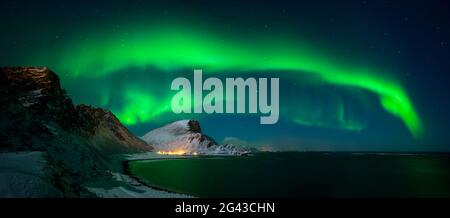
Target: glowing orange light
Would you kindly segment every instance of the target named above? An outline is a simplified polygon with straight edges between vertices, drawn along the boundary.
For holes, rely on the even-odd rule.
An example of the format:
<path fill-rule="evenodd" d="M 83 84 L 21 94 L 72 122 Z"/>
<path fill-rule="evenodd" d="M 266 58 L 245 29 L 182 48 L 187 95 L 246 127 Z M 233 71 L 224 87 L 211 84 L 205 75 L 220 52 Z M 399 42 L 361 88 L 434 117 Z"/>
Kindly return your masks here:
<path fill-rule="evenodd" d="M 184 150 L 177 150 L 173 151 L 157 151 L 157 154 L 166 155 L 185 155 L 186 153 L 186 151 Z"/>
<path fill-rule="evenodd" d="M 181 149 L 177 150 L 169 151 L 158 151 L 155 153 L 162 155 L 192 155 L 196 156 L 194 155 L 200 155 L 196 152 L 189 152 L 185 150 Z"/>

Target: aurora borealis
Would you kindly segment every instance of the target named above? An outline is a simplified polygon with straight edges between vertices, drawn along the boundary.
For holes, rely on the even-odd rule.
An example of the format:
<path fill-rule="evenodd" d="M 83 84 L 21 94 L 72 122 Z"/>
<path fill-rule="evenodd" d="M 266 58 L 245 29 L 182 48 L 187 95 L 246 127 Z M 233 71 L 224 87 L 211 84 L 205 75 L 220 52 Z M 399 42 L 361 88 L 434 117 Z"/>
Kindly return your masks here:
<path fill-rule="evenodd" d="M 62 59 L 53 67 L 59 71 L 72 73 L 74 77 L 81 76 L 98 77 L 132 67 L 154 66 L 166 71 L 173 69 L 186 68 L 198 66 L 213 72 L 270 71 L 288 70 L 297 73 L 313 73 L 326 82 L 340 86 L 354 86 L 377 94 L 384 109 L 401 119 L 409 129 L 413 135 L 420 136 L 423 127 L 413 105 L 406 92 L 398 82 L 388 77 L 378 75 L 374 72 L 370 73 L 349 67 L 345 68 L 337 64 L 330 63 L 331 58 L 315 57 L 314 49 L 310 50 L 291 41 L 259 40 L 255 43 L 236 42 L 232 41 L 228 43 L 222 41 L 212 33 L 188 28 L 184 25 L 169 27 L 156 25 L 139 27 L 135 29 L 144 30 L 148 29 L 151 31 L 132 33 L 138 38 L 130 38 L 125 41 L 113 37 L 110 41 L 104 43 L 103 38 L 91 40 L 86 46 L 81 42 L 74 41 L 79 50 L 67 49 L 69 54 L 50 58 L 54 60 Z M 158 114 L 164 110 L 165 106 L 151 105 L 150 97 L 141 96 L 140 99 L 148 99 L 133 111 L 125 111 L 126 115 L 119 115 L 126 124 L 136 124 L 137 120 L 129 117 L 139 117 L 141 122 L 146 122 L 152 119 L 152 114 Z M 34 63 L 46 63 L 51 61 L 39 60 Z M 149 110 L 143 115 L 141 110 Z M 72 60 L 67 63 L 63 60 Z M 96 69 L 93 73 L 90 69 Z"/>
<path fill-rule="evenodd" d="M 251 1 L 236 8 L 234 3 L 207 3 L 200 1 L 193 5 L 156 3 L 133 3 L 127 4 L 115 2 L 97 3 L 88 9 L 65 3 L 53 14 L 42 15 L 39 11 L 48 11 L 49 7 L 33 4 L 23 8 L 22 17 L 10 14 L 1 15 L 13 20 L 2 29 L 9 29 L 13 26 L 23 26 L 2 36 L 2 48 L 8 55 L 2 54 L 2 65 L 45 65 L 57 72 L 69 94 L 78 103 L 86 103 L 109 109 L 136 134 L 141 135 L 153 127 L 182 118 L 196 118 L 217 138 L 231 136 L 274 146 L 272 142 L 282 138 L 299 145 L 298 149 L 311 149 L 300 147 L 305 144 L 318 144 L 323 148 L 334 150 L 347 149 L 395 149 L 389 146 L 401 145 L 402 149 L 408 149 L 408 144 L 413 144 L 415 149 L 427 149 L 420 147 L 428 143 L 444 144 L 445 139 L 430 139 L 443 132 L 436 115 L 431 112 L 429 100 L 437 98 L 433 90 L 424 91 L 436 97 L 427 98 L 423 91 L 428 79 L 425 71 L 444 70 L 447 65 L 425 70 L 417 51 L 419 44 L 409 43 L 405 36 L 415 39 L 421 37 L 438 38 L 443 42 L 435 47 L 445 46 L 447 42 L 431 30 L 429 36 L 416 34 L 422 25 L 420 17 L 413 17 L 407 8 L 401 9 L 404 5 L 392 6 L 398 13 L 399 23 L 391 21 L 395 16 L 384 18 L 375 25 L 374 14 L 362 14 L 366 7 L 373 7 L 377 16 L 385 10 L 382 3 L 351 3 L 338 6 L 331 2 L 327 7 L 310 3 L 297 4 L 289 1 L 283 4 L 272 3 L 261 8 Z M 255 122 L 250 122 L 258 116 L 244 115 L 237 117 L 198 115 L 175 115 L 170 109 L 170 100 L 175 93 L 170 90 L 170 81 L 178 76 L 191 77 L 194 69 L 203 69 L 204 76 L 230 77 L 280 77 L 280 124 L 264 129 Z M 245 131 L 234 132 L 233 126 L 245 126 Z M 443 87 L 445 80 L 435 82 L 435 87 Z M 414 27 L 406 26 L 410 20 L 417 21 Z M 317 14 L 308 13 L 307 8 L 316 9 Z M 411 75 L 419 75 L 413 80 L 404 77 Z M 432 24 L 443 30 L 442 24 Z M 388 38 L 394 33 L 398 33 L 396 37 Z M 377 134 L 386 135 L 382 140 Z M 344 144 L 352 144 L 347 147 L 339 147 Z M 15 2 L 6 7 L 17 6 Z M 341 10 L 332 11 L 335 6 Z"/>

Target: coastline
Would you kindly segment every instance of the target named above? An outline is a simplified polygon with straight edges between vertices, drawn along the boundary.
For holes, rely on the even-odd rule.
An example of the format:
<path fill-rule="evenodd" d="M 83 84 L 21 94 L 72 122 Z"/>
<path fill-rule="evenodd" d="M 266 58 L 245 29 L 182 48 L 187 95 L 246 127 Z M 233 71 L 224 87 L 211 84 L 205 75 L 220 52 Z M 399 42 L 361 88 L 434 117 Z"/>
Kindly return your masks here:
<path fill-rule="evenodd" d="M 140 159 L 142 158 L 136 159 L 126 159 L 126 160 L 122 162 L 122 167 L 124 175 L 125 175 L 133 179 L 139 183 L 152 189 L 169 193 L 174 194 L 180 194 L 185 195 L 182 193 L 174 192 L 174 191 L 160 187 L 153 185 L 150 184 L 144 181 L 138 177 L 132 174 L 129 169 L 129 163 L 135 161 L 151 161 L 168 160 L 187 159 L 188 157 L 183 158 L 181 157 L 173 157 L 165 158 L 161 157 L 163 158 L 148 158 Z M 189 196 L 192 197 L 196 197 L 194 196 Z"/>
<path fill-rule="evenodd" d="M 113 177 L 111 181 L 100 181 L 85 186 L 87 189 L 95 194 L 99 197 L 104 198 L 196 198 L 197 196 L 181 193 L 167 189 L 167 188 L 160 187 L 150 184 L 135 176 L 129 171 L 129 163 L 135 161 L 153 161 L 176 160 L 189 159 L 194 158 L 211 159 L 228 157 L 237 155 L 163 155 L 152 152 L 146 152 L 142 153 L 138 153 L 121 155 L 116 159 L 116 163 L 118 166 L 117 172 L 113 172 Z"/>
<path fill-rule="evenodd" d="M 197 197 L 195 196 L 189 195 L 173 191 L 166 188 L 161 187 L 150 184 L 146 182 L 132 174 L 129 170 L 129 163 L 136 161 L 157 161 L 174 160 L 178 160 L 195 158 L 200 159 L 200 158 L 204 159 L 223 158 L 221 157 L 235 156 L 233 155 L 163 155 L 157 154 L 153 152 L 144 152 L 146 153 L 141 153 L 126 155 L 125 159 L 122 163 L 122 170 L 124 175 L 131 178 L 137 182 L 152 189 L 169 193 L 173 194 L 177 194 L 184 195 L 191 197 Z"/>
<path fill-rule="evenodd" d="M 197 156 L 185 156 L 181 157 L 178 155 L 159 155 L 153 152 L 147 152 L 143 153 L 139 153 L 123 155 L 120 159 L 121 170 L 118 172 L 112 173 L 113 177 L 111 181 L 100 181 L 85 186 L 87 189 L 101 198 L 195 198 L 195 196 L 185 194 L 176 192 L 155 186 L 153 186 L 143 181 L 129 172 L 128 165 L 130 161 L 143 161 L 147 160 L 149 161 L 160 160 L 181 159 L 192 158 Z"/>

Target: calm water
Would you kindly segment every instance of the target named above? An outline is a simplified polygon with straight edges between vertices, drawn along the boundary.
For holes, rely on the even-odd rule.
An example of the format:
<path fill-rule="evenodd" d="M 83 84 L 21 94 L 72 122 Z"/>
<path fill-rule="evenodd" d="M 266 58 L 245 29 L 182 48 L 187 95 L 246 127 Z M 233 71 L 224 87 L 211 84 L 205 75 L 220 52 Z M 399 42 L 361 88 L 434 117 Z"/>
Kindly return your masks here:
<path fill-rule="evenodd" d="M 243 157 L 194 158 L 190 159 L 148 161 L 135 161 L 129 163 L 129 169 L 131 173 L 150 185 L 174 191 L 202 197 L 450 197 L 450 156 L 425 154 L 419 155 L 388 154 L 320 153 L 308 153 L 286 152 L 284 153 L 264 153 Z"/>

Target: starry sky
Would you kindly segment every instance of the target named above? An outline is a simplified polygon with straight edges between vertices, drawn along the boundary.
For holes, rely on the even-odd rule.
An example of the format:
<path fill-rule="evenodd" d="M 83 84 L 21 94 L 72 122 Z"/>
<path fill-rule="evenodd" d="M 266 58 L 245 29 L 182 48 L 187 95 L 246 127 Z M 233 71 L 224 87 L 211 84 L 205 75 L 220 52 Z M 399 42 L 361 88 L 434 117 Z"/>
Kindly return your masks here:
<path fill-rule="evenodd" d="M 133 133 L 139 136 L 154 128 L 179 119 L 198 119 L 205 133 L 219 141 L 231 136 L 256 146 L 270 147 L 276 150 L 351 151 L 450 151 L 449 56 L 449 3 L 442 1 L 414 3 L 406 1 L 367 1 L 207 1 L 42 1 L 38 2 L 16 1 L 1 1 L 0 66 L 48 66 L 60 76 L 63 86 L 76 104 L 82 103 L 110 109 Z M 172 80 L 180 76 L 192 79 L 194 69 L 203 69 L 204 77 L 214 76 L 223 79 L 230 77 L 280 77 L 280 121 L 274 125 L 259 125 L 259 114 L 173 114 L 170 106 L 171 98 L 176 92 L 169 90 Z"/>

